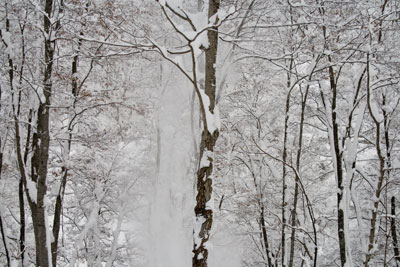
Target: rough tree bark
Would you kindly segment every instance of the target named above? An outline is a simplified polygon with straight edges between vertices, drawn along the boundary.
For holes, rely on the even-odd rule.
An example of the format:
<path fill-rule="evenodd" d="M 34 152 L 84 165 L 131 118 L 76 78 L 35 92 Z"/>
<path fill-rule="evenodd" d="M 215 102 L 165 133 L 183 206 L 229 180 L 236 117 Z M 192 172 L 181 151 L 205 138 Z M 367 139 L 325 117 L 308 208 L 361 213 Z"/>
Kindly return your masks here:
<path fill-rule="evenodd" d="M 205 117 L 207 111 L 214 115 L 215 109 L 216 81 L 216 71 L 215 67 L 217 54 L 218 40 L 218 28 L 215 26 L 208 30 L 207 34 L 209 42 L 209 46 L 205 51 L 205 78 L 204 93 L 209 99 L 209 106 L 203 106 L 205 110 L 202 113 L 204 123 L 201 137 L 200 148 L 200 165 L 197 174 L 197 190 L 195 211 L 196 223 L 194 233 L 194 242 L 192 264 L 193 267 L 207 267 L 208 251 L 206 244 L 209 238 L 213 220 L 213 210 L 207 203 L 212 200 L 212 190 L 213 154 L 215 144 L 219 134 L 219 130 L 215 129 L 211 133 Z M 220 5 L 220 0 L 210 0 L 208 4 L 208 19 L 216 14 Z M 202 164 L 203 159 L 208 161 L 208 164 Z"/>
<path fill-rule="evenodd" d="M 192 267 L 208 267 L 208 250 L 206 244 L 209 239 L 213 221 L 212 198 L 212 176 L 214 160 L 214 149 L 219 133 L 218 111 L 216 107 L 216 63 L 218 43 L 218 29 L 221 23 L 226 17 L 220 18 L 217 13 L 220 6 L 220 0 L 213 0 L 207 1 L 209 26 L 205 30 L 197 29 L 194 22 L 188 16 L 183 16 L 166 2 L 157 0 L 165 17 L 178 34 L 186 40 L 186 46 L 190 49 L 182 54 L 190 53 L 192 65 L 191 72 L 187 71 L 169 56 L 175 54 L 161 47 L 149 38 L 149 40 L 162 56 L 177 67 L 193 85 L 195 91 L 199 99 L 202 127 L 199 154 L 200 161 L 196 173 L 196 202 L 194 210 L 195 214 L 195 223 L 193 233 L 193 248 Z M 188 23 L 192 30 L 197 31 L 207 32 L 208 41 L 208 45 L 203 45 L 196 47 L 195 41 L 184 34 L 176 25 L 172 18 L 168 15 L 169 11 L 175 15 L 180 19 Z M 205 65 L 203 71 L 199 70 L 201 64 L 196 64 L 199 56 L 195 50 L 200 49 L 205 52 Z M 203 80 L 202 73 L 204 73 L 204 85 Z M 198 7 L 201 8 L 201 0 Z"/>
<path fill-rule="evenodd" d="M 52 79 L 54 48 L 54 40 L 51 39 L 52 33 L 52 24 L 51 20 L 53 8 L 53 0 L 46 0 L 44 10 L 45 15 L 43 16 L 44 22 L 44 31 L 46 35 L 44 42 L 44 64 L 43 91 L 43 95 L 37 111 L 36 132 L 34 132 L 32 140 L 32 147 L 33 155 L 31 161 L 31 179 L 36 184 L 37 190 L 35 198 L 28 197 L 28 201 L 31 211 L 34 231 L 36 250 L 36 265 L 43 267 L 51 266 L 51 255 L 49 255 L 50 248 L 48 246 L 49 237 L 47 231 L 48 231 L 47 220 L 46 203 L 47 183 L 46 185 L 49 153 L 50 136 L 49 129 L 49 111 L 52 88 Z M 29 191 L 28 195 L 32 194 Z"/>

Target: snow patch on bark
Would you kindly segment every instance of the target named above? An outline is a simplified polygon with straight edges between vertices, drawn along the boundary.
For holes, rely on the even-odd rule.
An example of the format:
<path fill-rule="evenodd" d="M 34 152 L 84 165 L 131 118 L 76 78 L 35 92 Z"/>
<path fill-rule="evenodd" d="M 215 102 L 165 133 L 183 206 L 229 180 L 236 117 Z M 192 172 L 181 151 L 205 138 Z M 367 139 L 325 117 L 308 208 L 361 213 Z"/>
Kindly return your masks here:
<path fill-rule="evenodd" d="M 31 200 L 32 201 L 35 203 L 37 203 L 37 186 L 36 182 L 34 182 L 29 178 L 26 179 L 27 185 L 28 193 Z"/>
<path fill-rule="evenodd" d="M 210 104 L 210 100 L 209 98 L 204 91 L 205 90 L 200 90 L 201 98 L 202 98 L 203 106 L 205 112 L 206 118 L 207 129 L 210 134 L 213 134 L 215 130 L 219 130 L 220 128 L 220 121 L 219 110 L 217 106 L 214 107 L 214 113 L 211 113 L 209 109 Z"/>
<path fill-rule="evenodd" d="M 203 216 L 199 216 L 194 218 L 194 226 L 193 235 L 195 248 L 197 249 L 200 247 L 202 238 L 200 236 L 201 229 L 203 224 L 206 220 Z"/>
<path fill-rule="evenodd" d="M 207 150 L 206 149 L 203 153 L 202 157 L 200 161 L 200 165 L 199 167 L 200 169 L 204 167 L 209 167 L 212 162 L 214 158 L 214 152 Z"/>
<path fill-rule="evenodd" d="M 52 260 L 51 247 L 51 243 L 54 242 L 54 237 L 52 231 L 51 231 L 49 223 L 48 208 L 51 204 L 50 201 L 46 195 L 44 198 L 44 211 L 46 234 L 46 242 L 48 261 L 49 267 L 52 267 Z"/>

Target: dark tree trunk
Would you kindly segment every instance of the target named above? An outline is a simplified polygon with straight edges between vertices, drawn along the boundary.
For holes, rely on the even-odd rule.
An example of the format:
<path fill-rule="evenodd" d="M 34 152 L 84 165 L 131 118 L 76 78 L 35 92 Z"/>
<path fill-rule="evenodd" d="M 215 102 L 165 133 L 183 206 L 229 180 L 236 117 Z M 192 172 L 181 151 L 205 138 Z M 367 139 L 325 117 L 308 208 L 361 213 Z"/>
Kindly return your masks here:
<path fill-rule="evenodd" d="M 43 99 L 41 99 L 37 113 L 36 131 L 33 135 L 32 142 L 32 147 L 33 155 L 31 161 L 31 173 L 32 181 L 36 183 L 37 187 L 36 203 L 29 197 L 28 202 L 31 209 L 34 230 L 36 250 L 36 264 L 41 267 L 48 267 L 51 262 L 49 262 L 50 257 L 47 245 L 47 238 L 46 215 L 46 209 L 45 196 L 47 192 L 47 183 L 46 185 L 49 153 L 50 136 L 49 131 L 49 111 L 52 88 L 52 82 L 51 80 L 53 67 L 54 41 L 51 40 L 52 31 L 52 27 L 50 19 L 52 15 L 53 4 L 53 0 L 46 0 L 45 3 L 44 30 L 46 34 L 45 45 L 44 49 L 45 57 L 44 75 L 43 82 Z"/>
<path fill-rule="evenodd" d="M 20 217 L 20 238 L 19 242 L 21 258 L 21 266 L 24 266 L 25 250 L 25 212 L 24 189 L 24 176 L 21 175 L 19 182 L 19 205 L 20 211 L 19 209 Z M 26 165 L 29 151 L 29 147 L 31 136 L 32 109 L 29 111 L 28 126 L 25 147 L 24 156 L 23 161 L 25 167 Z M 19 170 L 25 172 L 24 168 Z M 18 125 L 18 122 L 16 122 L 16 125 Z M 20 153 L 20 150 L 18 150 L 18 153 Z M 20 138 L 18 134 L 18 139 Z"/>
<path fill-rule="evenodd" d="M 61 221 L 63 200 L 66 186 L 67 182 L 68 173 L 69 169 L 63 166 L 62 171 L 63 174 L 59 191 L 56 198 L 55 210 L 54 214 L 53 225 L 53 233 L 54 239 L 51 244 L 52 262 L 53 267 L 57 266 L 57 254 L 59 237 L 59 233 L 61 226 Z M 71 71 L 72 75 L 72 83 L 71 90 L 74 97 L 74 102 L 73 106 L 75 107 L 79 90 L 78 83 L 76 76 L 78 72 L 78 62 L 79 58 L 78 55 L 75 55 L 72 62 L 72 67 Z M 67 154 L 69 154 L 71 148 L 72 140 L 72 133 L 71 133 L 73 129 L 72 124 L 72 120 L 71 120 L 68 127 L 68 131 L 69 133 L 67 143 L 68 150 Z M 78 50 L 79 50 L 82 42 L 81 38 L 78 41 Z M 82 36 L 83 34 L 81 31 L 80 35 Z"/>
<path fill-rule="evenodd" d="M 284 131 L 283 152 L 282 159 L 282 217 L 281 240 L 281 252 L 282 250 L 281 259 L 281 263 L 282 267 L 286 267 L 286 229 L 287 225 L 286 212 L 286 208 L 287 204 L 286 199 L 286 192 L 287 188 L 286 181 L 286 172 L 287 150 L 288 129 L 289 117 L 290 105 L 291 93 L 293 89 L 291 86 L 291 75 L 289 71 L 287 74 L 287 87 L 289 90 L 286 100 L 285 116 Z M 289 66 L 289 70 L 291 70 L 293 65 L 293 59 L 291 58 Z"/>
<path fill-rule="evenodd" d="M 197 177 L 197 191 L 195 211 L 196 219 L 196 224 L 202 224 L 195 227 L 201 227 L 195 230 L 195 241 L 193 250 L 194 254 L 192 263 L 193 267 L 207 267 L 208 251 L 206 247 L 206 242 L 208 241 L 213 221 L 213 210 L 207 206 L 207 202 L 212 201 L 211 197 L 212 193 L 212 181 L 211 176 L 213 169 L 213 159 L 208 156 L 209 166 L 203 167 L 198 170 Z M 202 135 L 201 146 L 204 146 L 201 153 L 201 157 L 203 157 L 205 151 L 213 151 L 215 143 L 218 137 L 218 131 L 215 131 L 213 136 L 206 129 Z"/>
<path fill-rule="evenodd" d="M 380 197 L 382 192 L 385 173 L 385 157 L 383 154 L 381 146 L 381 122 L 378 121 L 373 112 L 371 106 L 371 94 L 372 94 L 370 86 L 370 73 L 369 69 L 370 63 L 369 58 L 370 54 L 367 54 L 367 97 L 368 109 L 373 120 L 375 125 L 375 147 L 376 151 L 379 161 L 379 170 L 377 188 L 375 189 L 374 206 L 373 204 L 372 216 L 370 222 L 370 228 L 369 239 L 368 250 L 364 264 L 365 267 L 369 266 L 369 263 L 372 257 L 372 251 L 374 246 L 376 229 L 376 223 L 378 216 L 378 210 L 380 201 Z"/>
<path fill-rule="evenodd" d="M 52 230 L 54 238 L 53 242 L 51 243 L 52 265 L 53 267 L 57 266 L 57 255 L 59 236 L 59 232 L 61 227 L 62 205 L 64 193 L 68 175 L 68 169 L 65 167 L 63 167 L 62 170 L 63 175 L 59 191 L 56 200 L 55 210 L 54 215 L 53 228 Z"/>
<path fill-rule="evenodd" d="M 344 212 L 341 206 L 343 199 L 344 188 L 343 181 L 342 153 L 340 150 L 340 146 L 339 129 L 337 119 L 337 110 L 336 112 L 337 104 L 337 87 L 335 79 L 335 75 L 334 70 L 331 65 L 328 70 L 329 70 L 330 86 L 332 94 L 332 99 L 331 108 L 332 112 L 331 116 L 332 124 L 333 144 L 334 154 L 334 162 L 336 162 L 334 167 L 336 170 L 337 185 L 338 189 L 337 194 L 338 234 L 339 244 L 339 249 L 341 262 L 341 266 L 344 267 L 347 260 L 346 256 L 346 244 L 345 233 L 344 229 L 345 223 Z M 331 56 L 328 56 L 328 61 L 332 62 Z"/>
<path fill-rule="evenodd" d="M 291 236 L 290 255 L 288 267 L 293 267 L 294 256 L 295 238 L 296 234 L 297 206 L 299 191 L 299 179 L 301 155 L 302 151 L 303 131 L 304 126 L 305 110 L 307 99 L 309 87 L 307 86 L 304 98 L 301 92 L 302 99 L 301 104 L 301 112 L 300 119 L 298 148 L 297 152 L 296 161 L 296 171 L 297 171 L 295 179 L 295 189 L 294 193 L 293 206 L 291 214 Z"/>
<path fill-rule="evenodd" d="M 216 72 L 215 67 L 217 54 L 218 38 L 218 28 L 214 27 L 208 31 L 209 46 L 205 52 L 206 61 L 205 70 L 205 86 L 204 90 L 210 101 L 209 107 L 203 105 L 203 109 L 209 109 L 202 112 L 203 120 L 203 131 L 201 136 L 200 149 L 200 160 L 207 156 L 208 166 L 204 166 L 200 165 L 197 174 L 197 186 L 196 205 L 194 210 L 196 218 L 196 224 L 194 232 L 194 243 L 192 263 L 192 267 L 207 267 L 208 251 L 206 247 L 206 243 L 210 237 L 210 233 L 213 221 L 213 211 L 207 203 L 213 201 L 211 197 L 212 193 L 212 187 L 213 157 L 208 155 L 213 153 L 215 144 L 219 134 L 218 128 L 211 133 L 205 117 L 207 111 L 214 115 L 216 88 Z M 209 18 L 216 14 L 219 8 L 220 0 L 210 0 L 208 15 Z"/>
<path fill-rule="evenodd" d="M 272 254 L 269 247 L 268 237 L 267 233 L 265 220 L 264 218 L 265 214 L 264 205 L 263 203 L 260 203 L 261 207 L 259 208 L 261 209 L 260 216 L 260 223 L 262 231 L 263 243 L 264 241 L 264 246 L 267 258 L 268 267 L 274 267 L 273 262 L 272 264 L 271 254 Z"/>
<path fill-rule="evenodd" d="M 19 118 L 21 107 L 22 90 L 19 91 L 18 98 L 17 107 L 15 107 L 14 74 L 15 68 L 12 58 L 8 55 L 9 72 L 8 70 L 9 78 L 9 84 L 11 93 L 13 118 L 14 118 L 16 147 L 17 160 L 20 173 L 21 173 L 18 188 L 19 208 L 20 224 L 19 250 L 22 267 L 24 266 L 25 246 L 25 215 L 24 192 L 25 170 L 24 166 L 26 165 L 29 148 L 30 137 L 32 117 L 32 110 L 29 111 L 27 137 L 23 160 L 22 161 L 19 127 Z M 20 74 L 19 84 L 22 88 L 22 78 L 25 61 L 25 43 L 24 34 L 25 24 L 19 26 L 22 39 L 22 43 L 21 47 L 22 53 L 22 59 L 20 65 L 19 76 Z M 9 33 L 10 23 L 8 17 L 6 17 L 6 29 Z M 10 264 L 10 259 L 8 254 L 8 250 L 5 243 L 5 244 L 8 267 Z M 1 86 L 0 88 L 0 110 L 1 108 Z M 2 159 L 0 159 L 0 175 L 1 173 L 1 165 Z M 6 4 L 6 12 L 7 10 L 7 2 Z M 0 154 L 0 158 L 2 158 L 2 154 Z M 3 229 L 1 229 L 3 234 L 4 234 Z M 0 143 L 0 149 L 1 147 L 1 141 Z"/>
<path fill-rule="evenodd" d="M 342 207 L 341 209 L 341 204 L 343 200 L 344 188 L 343 181 L 342 152 L 340 151 L 340 147 L 339 128 L 337 120 L 336 108 L 337 102 L 337 87 L 335 79 L 335 75 L 334 70 L 331 65 L 328 70 L 330 81 L 330 87 L 332 95 L 332 103 L 326 102 L 322 92 L 321 93 L 321 97 L 324 107 L 328 109 L 327 105 L 331 104 L 330 110 L 331 109 L 332 133 L 333 144 L 331 143 L 331 147 L 333 146 L 333 158 L 335 174 L 337 181 L 337 206 L 338 228 L 339 253 L 340 255 L 341 266 L 344 267 L 346 262 L 346 242 L 344 229 L 345 223 L 344 213 Z M 332 62 L 331 56 L 328 56 L 328 61 Z M 323 26 L 324 34 L 325 36 L 325 29 Z"/>
<path fill-rule="evenodd" d="M 396 265 L 397 267 L 400 262 L 400 255 L 398 241 L 397 237 L 396 222 L 396 209 L 395 202 L 396 200 L 394 195 L 391 199 L 391 232 L 393 244 L 394 253 L 394 257 L 396 262 Z"/>

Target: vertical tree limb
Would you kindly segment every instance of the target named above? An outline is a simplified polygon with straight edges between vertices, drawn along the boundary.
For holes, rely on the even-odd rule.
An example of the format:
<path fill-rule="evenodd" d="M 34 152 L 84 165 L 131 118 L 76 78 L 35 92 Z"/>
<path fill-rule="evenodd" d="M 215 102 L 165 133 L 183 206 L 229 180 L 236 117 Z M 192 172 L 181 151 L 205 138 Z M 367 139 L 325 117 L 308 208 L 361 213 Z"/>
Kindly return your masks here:
<path fill-rule="evenodd" d="M 200 149 L 200 165 L 197 174 L 197 190 L 195 211 L 196 223 L 194 234 L 194 243 L 192 263 L 192 267 L 208 267 L 208 251 L 206 244 L 209 238 L 213 220 L 213 211 L 208 202 L 213 201 L 212 196 L 212 187 L 213 157 L 214 146 L 219 135 L 219 130 L 215 129 L 211 134 L 206 116 L 209 112 L 214 116 L 215 108 L 216 80 L 216 62 L 218 43 L 218 27 L 214 25 L 207 33 L 209 42 L 209 46 L 205 51 L 206 62 L 205 69 L 205 79 L 204 92 L 209 99 L 209 107 L 203 105 L 203 110 L 202 114 L 203 119 L 206 123 L 203 126 L 203 131 L 201 136 Z M 208 7 L 208 17 L 209 19 L 217 13 L 220 5 L 220 0 L 210 0 Z M 202 166 L 203 158 L 208 161 L 208 165 Z"/>
<path fill-rule="evenodd" d="M 400 263 L 400 258 L 399 245 L 397 236 L 396 221 L 396 208 L 395 204 L 396 200 L 395 196 L 392 196 L 391 201 L 391 231 L 394 254 L 394 257 L 396 262 L 396 266 L 398 266 Z"/>

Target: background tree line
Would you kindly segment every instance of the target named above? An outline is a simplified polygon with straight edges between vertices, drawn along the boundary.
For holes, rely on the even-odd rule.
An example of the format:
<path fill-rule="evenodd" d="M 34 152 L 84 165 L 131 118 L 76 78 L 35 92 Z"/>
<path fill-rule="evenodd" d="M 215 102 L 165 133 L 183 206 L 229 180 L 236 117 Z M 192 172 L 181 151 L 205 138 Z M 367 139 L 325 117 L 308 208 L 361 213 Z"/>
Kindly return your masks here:
<path fill-rule="evenodd" d="M 396 0 L 352 1 L 279 1 L 203 1 L 199 0 L 167 1 L 80 1 L 54 0 L 32 1 L 3 0 L 1 4 L 0 153 L 0 194 L 1 265 L 9 266 L 149 266 L 149 249 L 153 254 L 155 267 L 170 262 L 163 252 L 169 246 L 185 247 L 184 235 L 193 241 L 186 249 L 193 267 L 209 266 L 209 257 L 220 230 L 236 237 L 231 245 L 240 251 L 240 266 L 400 266 L 398 208 L 400 156 L 399 143 L 399 25 L 400 3 Z M 187 147 L 186 165 L 181 165 L 176 152 Z M 144 234 L 147 224 L 151 236 Z M 169 206 L 176 207 L 168 211 L 162 209 Z M 180 106 L 185 113 L 177 115 Z M 168 95 L 172 91 L 181 95 Z"/>

